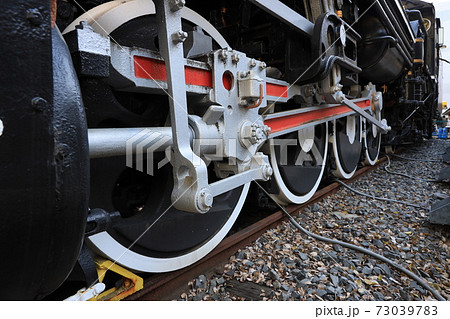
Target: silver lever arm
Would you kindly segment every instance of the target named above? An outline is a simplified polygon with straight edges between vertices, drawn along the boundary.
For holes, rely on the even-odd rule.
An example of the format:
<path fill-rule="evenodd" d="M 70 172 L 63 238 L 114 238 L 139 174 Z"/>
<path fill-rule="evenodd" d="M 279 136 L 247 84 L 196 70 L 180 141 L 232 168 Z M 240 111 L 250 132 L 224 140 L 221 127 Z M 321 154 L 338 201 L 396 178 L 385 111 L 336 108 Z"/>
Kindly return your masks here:
<path fill-rule="evenodd" d="M 387 125 L 385 120 L 380 121 L 374 117 L 372 116 L 364 110 L 363 110 L 350 100 L 346 99 L 348 98 L 343 98 L 341 102 L 341 103 L 345 105 L 360 115 L 379 128 L 385 133 L 391 130 L 391 127 Z"/>
<path fill-rule="evenodd" d="M 193 151 L 190 145 L 190 138 L 185 80 L 184 65 L 183 41 L 187 38 L 187 33 L 182 31 L 181 16 L 181 10 L 184 5 L 184 0 L 155 0 L 158 27 L 159 45 L 161 54 L 165 61 L 167 76 L 168 90 L 173 143 L 172 159 L 174 186 L 171 197 L 174 207 L 181 210 L 198 213 L 205 213 L 212 207 L 213 197 L 209 189 L 208 182 L 207 168 L 205 164 Z"/>

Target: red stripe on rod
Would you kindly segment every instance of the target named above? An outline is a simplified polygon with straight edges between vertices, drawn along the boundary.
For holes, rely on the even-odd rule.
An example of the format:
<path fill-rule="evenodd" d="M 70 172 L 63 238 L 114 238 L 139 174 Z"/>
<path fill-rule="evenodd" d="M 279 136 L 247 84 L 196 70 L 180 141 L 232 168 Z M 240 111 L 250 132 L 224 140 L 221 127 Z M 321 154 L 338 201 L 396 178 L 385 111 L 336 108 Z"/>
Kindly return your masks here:
<path fill-rule="evenodd" d="M 185 66 L 185 74 L 186 84 L 200 86 L 211 87 L 212 89 L 213 85 L 212 75 L 211 71 L 206 70 L 189 66 Z"/>
<path fill-rule="evenodd" d="M 134 60 L 135 76 L 138 78 L 150 79 L 152 80 L 167 81 L 167 76 L 166 69 L 164 61 L 145 57 L 138 56 L 134 56 Z"/>
<path fill-rule="evenodd" d="M 351 109 L 344 105 L 337 105 L 337 106 L 326 108 L 319 110 L 315 110 L 307 112 L 283 117 L 270 119 L 263 122 L 271 128 L 271 133 L 275 133 L 292 128 L 296 127 L 300 125 L 315 121 L 315 120 L 324 119 L 349 112 Z M 370 99 L 354 103 L 361 108 L 365 108 L 371 105 Z"/>
<path fill-rule="evenodd" d="M 286 98 L 288 97 L 287 90 L 288 92 L 288 88 L 287 86 L 270 83 L 267 83 L 266 86 L 266 93 L 268 96 L 281 97 Z"/>
<path fill-rule="evenodd" d="M 139 78 L 163 81 L 167 82 L 167 74 L 165 65 L 164 61 L 140 56 L 134 56 L 134 62 L 135 76 Z M 211 71 L 193 67 L 189 66 L 185 66 L 185 78 L 186 84 L 191 85 L 210 87 L 213 87 L 213 83 Z"/>

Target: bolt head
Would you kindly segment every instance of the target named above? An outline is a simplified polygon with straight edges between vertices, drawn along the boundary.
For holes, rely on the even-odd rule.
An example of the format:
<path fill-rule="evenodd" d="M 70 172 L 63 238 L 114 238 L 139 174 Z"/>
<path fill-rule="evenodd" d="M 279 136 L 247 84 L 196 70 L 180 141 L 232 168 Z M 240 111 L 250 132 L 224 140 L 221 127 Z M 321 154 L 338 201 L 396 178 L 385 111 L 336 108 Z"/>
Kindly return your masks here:
<path fill-rule="evenodd" d="M 226 62 L 228 58 L 228 51 L 225 49 L 224 49 L 220 51 L 219 54 L 219 59 L 223 61 L 224 62 Z"/>
<path fill-rule="evenodd" d="M 172 39 L 176 44 L 184 42 L 187 38 L 188 37 L 188 33 L 183 31 L 178 31 L 172 35 Z"/>
<path fill-rule="evenodd" d="M 198 197 L 197 198 L 197 202 L 199 207 L 202 211 L 206 212 L 212 207 L 213 203 L 213 197 L 211 193 L 208 190 L 204 189 L 202 190 L 201 190 Z"/>
<path fill-rule="evenodd" d="M 265 62 L 261 62 L 263 63 L 260 63 L 259 68 L 260 66 L 260 70 L 263 70 L 267 68 L 267 66 Z"/>
<path fill-rule="evenodd" d="M 269 165 L 265 165 L 264 169 L 263 170 L 263 176 L 265 180 L 268 180 L 273 173 L 273 170 L 271 166 Z"/>
<path fill-rule="evenodd" d="M 175 12 L 181 10 L 185 5 L 185 0 L 171 0 L 170 5 L 172 11 Z"/>
<path fill-rule="evenodd" d="M 243 107 L 247 107 L 248 105 L 248 101 L 244 99 L 240 99 L 239 104 L 239 105 Z"/>
<path fill-rule="evenodd" d="M 250 68 L 254 68 L 256 65 L 257 64 L 255 59 L 251 59 L 249 62 L 249 64 Z"/>

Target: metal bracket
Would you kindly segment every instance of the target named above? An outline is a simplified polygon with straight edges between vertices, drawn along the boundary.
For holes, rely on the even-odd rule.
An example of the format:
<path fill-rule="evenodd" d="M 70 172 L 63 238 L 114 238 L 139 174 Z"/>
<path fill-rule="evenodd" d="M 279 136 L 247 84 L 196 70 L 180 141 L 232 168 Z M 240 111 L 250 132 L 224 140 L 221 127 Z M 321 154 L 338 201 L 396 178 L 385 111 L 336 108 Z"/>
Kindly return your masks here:
<path fill-rule="evenodd" d="M 119 287 L 115 287 L 110 289 L 89 300 L 96 301 L 102 301 L 104 300 L 117 301 L 121 300 L 134 293 L 142 289 L 143 289 L 143 279 L 128 270 L 109 260 L 104 259 L 99 257 L 95 257 L 95 262 L 97 269 L 100 284 L 103 281 L 107 271 L 111 271 L 116 273 L 122 276 L 122 283 Z"/>

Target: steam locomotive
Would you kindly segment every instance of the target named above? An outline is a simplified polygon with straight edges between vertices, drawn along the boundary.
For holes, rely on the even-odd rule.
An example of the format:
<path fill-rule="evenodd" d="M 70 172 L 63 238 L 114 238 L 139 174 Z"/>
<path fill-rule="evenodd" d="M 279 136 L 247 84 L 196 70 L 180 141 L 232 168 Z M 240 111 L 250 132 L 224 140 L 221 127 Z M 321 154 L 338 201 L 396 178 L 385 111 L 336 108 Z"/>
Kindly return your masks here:
<path fill-rule="evenodd" d="M 241 211 L 252 182 L 258 182 L 282 205 L 305 203 L 310 199 L 326 175 L 349 179 L 360 165 L 372 165 L 377 161 L 381 146 L 409 143 L 431 136 L 434 118 L 438 116 L 439 36 L 440 23 L 431 4 L 415 0 L 228 0 L 153 0 L 4 0 L 0 6 L 0 31 L 2 38 L 0 133 L 1 219 L 0 226 L 2 299 L 42 299 L 74 275 L 83 253 L 102 256 L 134 272 L 167 272 L 185 267 L 204 257 L 225 237 Z"/>

